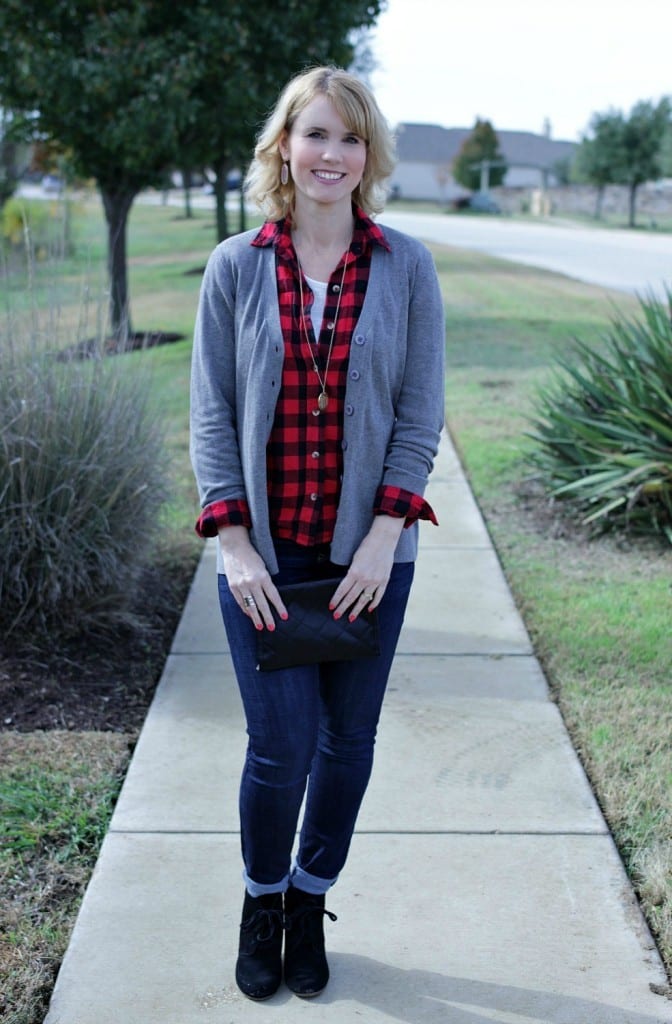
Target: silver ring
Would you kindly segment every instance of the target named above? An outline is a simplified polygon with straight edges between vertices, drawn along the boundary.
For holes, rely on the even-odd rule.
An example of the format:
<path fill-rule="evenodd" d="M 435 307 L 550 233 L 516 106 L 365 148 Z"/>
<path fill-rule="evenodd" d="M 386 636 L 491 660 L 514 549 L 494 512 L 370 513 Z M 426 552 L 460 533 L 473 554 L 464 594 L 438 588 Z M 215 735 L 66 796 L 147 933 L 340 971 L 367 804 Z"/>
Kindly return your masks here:
<path fill-rule="evenodd" d="M 255 607 L 256 603 L 253 597 L 248 595 L 243 597 L 243 602 L 246 607 L 250 608 Z"/>
<path fill-rule="evenodd" d="M 363 592 L 362 596 L 366 602 L 373 600 L 373 594 L 364 594 Z"/>

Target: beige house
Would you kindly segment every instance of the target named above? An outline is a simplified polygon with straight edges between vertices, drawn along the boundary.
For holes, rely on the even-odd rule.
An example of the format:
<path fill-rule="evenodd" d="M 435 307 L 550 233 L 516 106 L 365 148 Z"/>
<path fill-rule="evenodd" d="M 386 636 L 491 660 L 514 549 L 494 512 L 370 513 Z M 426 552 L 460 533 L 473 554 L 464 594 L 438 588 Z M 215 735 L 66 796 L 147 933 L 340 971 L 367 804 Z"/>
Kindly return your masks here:
<path fill-rule="evenodd" d="M 469 194 L 464 188 L 455 182 L 452 173 L 452 163 L 465 139 L 471 134 L 473 128 L 449 128 L 428 124 L 400 123 L 396 130 L 398 163 L 390 182 L 393 194 L 401 198 L 447 201 Z M 551 139 L 549 135 L 540 135 L 529 132 L 497 130 L 500 147 L 508 166 L 504 185 L 508 188 L 540 189 L 558 184 L 554 169 L 557 163 L 571 158 L 576 147 L 575 143 Z"/>

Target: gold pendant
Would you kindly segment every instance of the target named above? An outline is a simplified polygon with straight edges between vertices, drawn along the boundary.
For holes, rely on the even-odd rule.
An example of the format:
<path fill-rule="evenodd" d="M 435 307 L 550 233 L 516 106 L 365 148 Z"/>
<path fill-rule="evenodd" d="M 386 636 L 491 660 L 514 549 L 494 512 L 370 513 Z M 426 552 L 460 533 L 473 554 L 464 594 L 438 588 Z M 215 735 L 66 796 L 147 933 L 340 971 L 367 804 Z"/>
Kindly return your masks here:
<path fill-rule="evenodd" d="M 320 411 L 325 411 L 328 407 L 329 399 L 327 393 L 323 390 L 320 394 L 318 398 L 318 407 Z"/>

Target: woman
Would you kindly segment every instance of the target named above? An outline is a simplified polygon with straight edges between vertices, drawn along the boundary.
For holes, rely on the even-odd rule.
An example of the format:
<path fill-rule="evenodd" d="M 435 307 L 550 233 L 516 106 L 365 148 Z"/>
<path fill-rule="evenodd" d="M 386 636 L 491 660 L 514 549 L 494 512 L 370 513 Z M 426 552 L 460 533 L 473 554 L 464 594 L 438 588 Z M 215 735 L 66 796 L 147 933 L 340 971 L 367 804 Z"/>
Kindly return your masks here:
<path fill-rule="evenodd" d="M 246 995 L 259 1000 L 272 995 L 282 982 L 284 929 L 284 983 L 304 998 L 323 991 L 329 976 L 324 943 L 325 894 L 343 867 L 370 772 L 378 717 L 412 581 L 419 518 L 437 522 L 423 495 L 443 424 L 444 317 L 436 275 L 429 252 L 411 237 L 375 225 L 369 216 L 383 208 L 384 182 L 393 169 L 392 138 L 372 95 L 360 81 L 341 69 L 321 67 L 300 74 L 287 85 L 259 137 L 245 188 L 269 217 L 262 228 L 226 240 L 212 253 L 204 277 L 194 339 L 191 452 L 203 509 L 196 528 L 201 536 L 218 536 L 218 576 L 221 608 L 246 716 L 249 741 L 239 794 L 245 891 L 235 980 Z M 288 616 L 277 587 L 284 583 L 338 577 L 330 606 L 335 618 L 356 618 L 366 608 L 378 610 L 382 650 L 378 658 L 331 662 L 261 673 L 256 670 L 255 631 L 275 630 L 274 616 Z M 304 792 L 306 802 L 296 859 L 291 853 Z"/>

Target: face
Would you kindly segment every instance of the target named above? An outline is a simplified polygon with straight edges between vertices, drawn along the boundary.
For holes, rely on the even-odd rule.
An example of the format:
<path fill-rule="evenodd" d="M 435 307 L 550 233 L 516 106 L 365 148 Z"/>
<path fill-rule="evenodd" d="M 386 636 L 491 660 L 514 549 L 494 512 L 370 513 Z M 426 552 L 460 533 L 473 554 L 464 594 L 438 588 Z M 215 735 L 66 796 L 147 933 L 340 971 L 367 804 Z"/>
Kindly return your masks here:
<path fill-rule="evenodd" d="M 321 204 L 343 203 L 349 206 L 352 193 L 361 180 L 365 168 L 367 152 L 365 140 L 348 130 L 332 103 L 326 96 L 320 95 L 311 101 L 298 115 L 289 133 L 284 133 L 280 140 L 279 147 L 283 160 L 289 160 L 291 175 L 295 185 L 297 203 L 310 202 Z"/>

